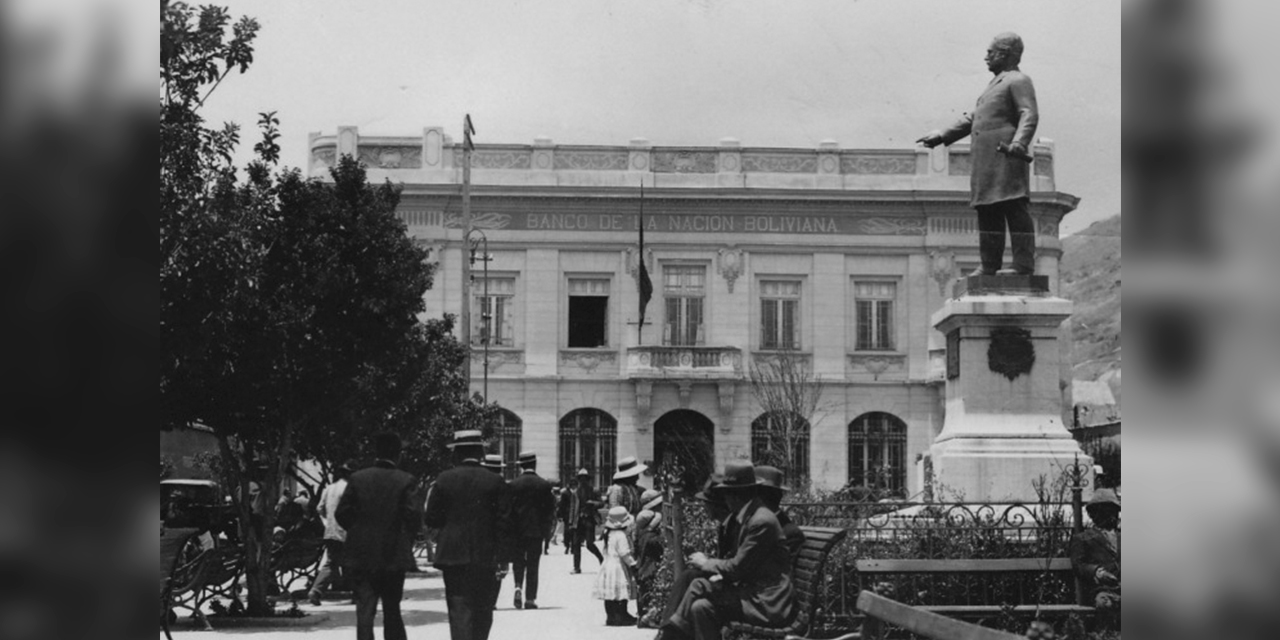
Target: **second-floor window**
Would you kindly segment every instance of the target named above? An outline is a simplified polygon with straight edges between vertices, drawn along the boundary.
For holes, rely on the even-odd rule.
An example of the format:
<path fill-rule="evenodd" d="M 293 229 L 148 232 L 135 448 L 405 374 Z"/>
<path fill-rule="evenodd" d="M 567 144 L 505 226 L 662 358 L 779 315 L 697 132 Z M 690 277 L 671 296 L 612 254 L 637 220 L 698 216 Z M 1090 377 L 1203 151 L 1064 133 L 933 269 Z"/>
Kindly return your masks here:
<path fill-rule="evenodd" d="M 801 283 L 797 281 L 767 281 L 760 282 L 761 326 L 761 337 L 760 348 L 764 350 L 791 350 L 800 348 L 799 310 Z"/>
<path fill-rule="evenodd" d="M 472 311 L 472 344 L 485 344 L 486 339 L 491 346 L 514 346 L 514 336 L 512 319 L 515 288 L 515 278 L 492 278 L 487 279 L 487 291 L 485 278 L 477 278 L 472 285 L 474 303 Z"/>
<path fill-rule="evenodd" d="M 890 351 L 894 349 L 894 307 L 896 296 L 896 283 L 881 281 L 856 281 L 855 285 L 856 327 L 856 350 Z"/>
<path fill-rule="evenodd" d="M 665 309 L 664 327 L 663 332 L 664 344 L 675 346 L 691 346 L 705 344 L 705 328 L 704 307 L 706 284 L 706 267 L 697 265 L 666 265 L 663 269 L 663 290 Z"/>
<path fill-rule="evenodd" d="M 608 319 L 609 279 L 570 278 L 569 283 L 568 320 L 568 348 L 586 348 L 603 347 L 608 345 Z"/>

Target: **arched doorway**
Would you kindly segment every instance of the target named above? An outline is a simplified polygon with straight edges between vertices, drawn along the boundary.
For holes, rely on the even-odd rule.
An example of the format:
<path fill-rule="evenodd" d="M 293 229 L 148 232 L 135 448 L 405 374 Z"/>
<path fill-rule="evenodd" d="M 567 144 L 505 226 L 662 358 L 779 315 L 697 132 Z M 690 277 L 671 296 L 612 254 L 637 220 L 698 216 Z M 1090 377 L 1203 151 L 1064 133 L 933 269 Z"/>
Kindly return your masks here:
<path fill-rule="evenodd" d="M 654 445 L 655 477 L 661 481 L 678 483 L 687 491 L 698 491 L 714 469 L 713 423 L 705 416 L 693 410 L 677 409 L 664 414 L 654 423 Z"/>

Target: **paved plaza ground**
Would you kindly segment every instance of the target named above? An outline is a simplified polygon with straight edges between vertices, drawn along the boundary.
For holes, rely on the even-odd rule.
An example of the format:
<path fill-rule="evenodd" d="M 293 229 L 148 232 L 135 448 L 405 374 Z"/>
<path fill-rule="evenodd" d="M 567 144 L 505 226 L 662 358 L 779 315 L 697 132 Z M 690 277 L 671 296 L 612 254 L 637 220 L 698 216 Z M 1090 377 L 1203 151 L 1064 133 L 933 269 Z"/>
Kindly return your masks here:
<path fill-rule="evenodd" d="M 571 575 L 572 559 L 561 546 L 552 545 L 549 556 L 544 554 L 541 565 L 538 610 L 513 610 L 513 582 L 510 576 L 503 583 L 490 637 L 494 640 L 560 640 L 564 639 L 649 640 L 657 634 L 655 630 L 626 627 L 605 627 L 603 603 L 590 597 L 598 566 L 591 554 L 583 553 L 583 574 Z M 309 640 L 352 640 L 355 636 L 355 606 L 344 601 L 326 601 L 318 608 L 304 602 L 299 605 L 306 612 L 318 611 L 327 615 L 328 619 L 316 625 L 291 628 L 218 628 L 217 618 L 212 619 L 215 631 L 197 630 L 185 619 L 173 628 L 174 640 L 206 640 L 213 635 L 249 635 L 259 638 L 297 638 L 303 635 Z M 439 572 L 420 561 L 425 573 L 412 573 L 407 576 L 402 607 L 409 639 L 447 640 L 449 633 L 443 580 Z M 381 618 L 380 614 L 375 624 L 375 637 L 382 639 Z M 630 613 L 635 614 L 635 602 L 631 601 L 628 606 Z"/>

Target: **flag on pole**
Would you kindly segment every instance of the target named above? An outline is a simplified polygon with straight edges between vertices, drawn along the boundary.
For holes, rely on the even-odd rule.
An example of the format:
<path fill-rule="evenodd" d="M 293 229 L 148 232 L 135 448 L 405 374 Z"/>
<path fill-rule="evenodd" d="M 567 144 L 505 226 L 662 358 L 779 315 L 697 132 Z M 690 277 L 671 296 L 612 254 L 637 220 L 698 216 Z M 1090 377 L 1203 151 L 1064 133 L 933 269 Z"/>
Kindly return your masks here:
<path fill-rule="evenodd" d="M 640 186 L 639 240 L 639 275 L 638 279 L 639 289 L 639 317 L 640 327 L 644 325 L 646 307 L 652 297 L 653 287 L 646 265 L 644 250 L 644 235 L 645 225 L 643 213 L 643 184 Z"/>

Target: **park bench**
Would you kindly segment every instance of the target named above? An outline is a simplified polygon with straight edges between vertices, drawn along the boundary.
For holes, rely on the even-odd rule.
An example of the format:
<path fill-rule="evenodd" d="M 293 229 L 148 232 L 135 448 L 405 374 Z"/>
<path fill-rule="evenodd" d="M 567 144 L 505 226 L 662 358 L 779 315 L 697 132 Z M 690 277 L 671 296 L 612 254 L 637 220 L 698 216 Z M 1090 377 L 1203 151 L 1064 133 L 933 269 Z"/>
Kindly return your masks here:
<path fill-rule="evenodd" d="M 843 528 L 811 527 L 800 527 L 805 535 L 805 541 L 794 562 L 791 576 L 797 614 L 794 621 L 785 628 L 762 627 L 741 622 L 730 622 L 728 628 L 739 635 L 752 638 L 790 638 L 807 633 L 817 613 L 819 599 L 818 592 L 827 560 L 831 552 L 848 534 Z"/>
<path fill-rule="evenodd" d="M 938 614 L 920 607 L 912 607 L 865 590 L 860 592 L 857 601 L 857 608 L 867 616 L 860 633 L 847 634 L 835 640 L 881 640 L 884 636 L 884 623 L 900 627 L 914 634 L 933 640 L 1018 640 L 1021 636 L 980 626 Z"/>
<path fill-rule="evenodd" d="M 312 584 L 318 572 L 324 549 L 322 538 L 293 538 L 285 541 L 272 551 L 271 562 L 272 570 L 280 593 L 286 597 L 290 595 L 292 586 L 301 579 L 304 588 Z"/>
<path fill-rule="evenodd" d="M 174 609 L 181 608 L 191 611 L 192 616 L 201 622 L 206 630 L 213 630 L 202 609 L 204 605 L 215 597 L 231 599 L 239 588 L 238 582 L 243 572 L 244 558 L 242 549 L 232 545 L 222 545 L 201 551 L 189 560 L 180 558 L 173 569 L 169 583 L 169 595 L 167 599 L 167 609 L 164 613 L 170 625 L 175 619 Z"/>

